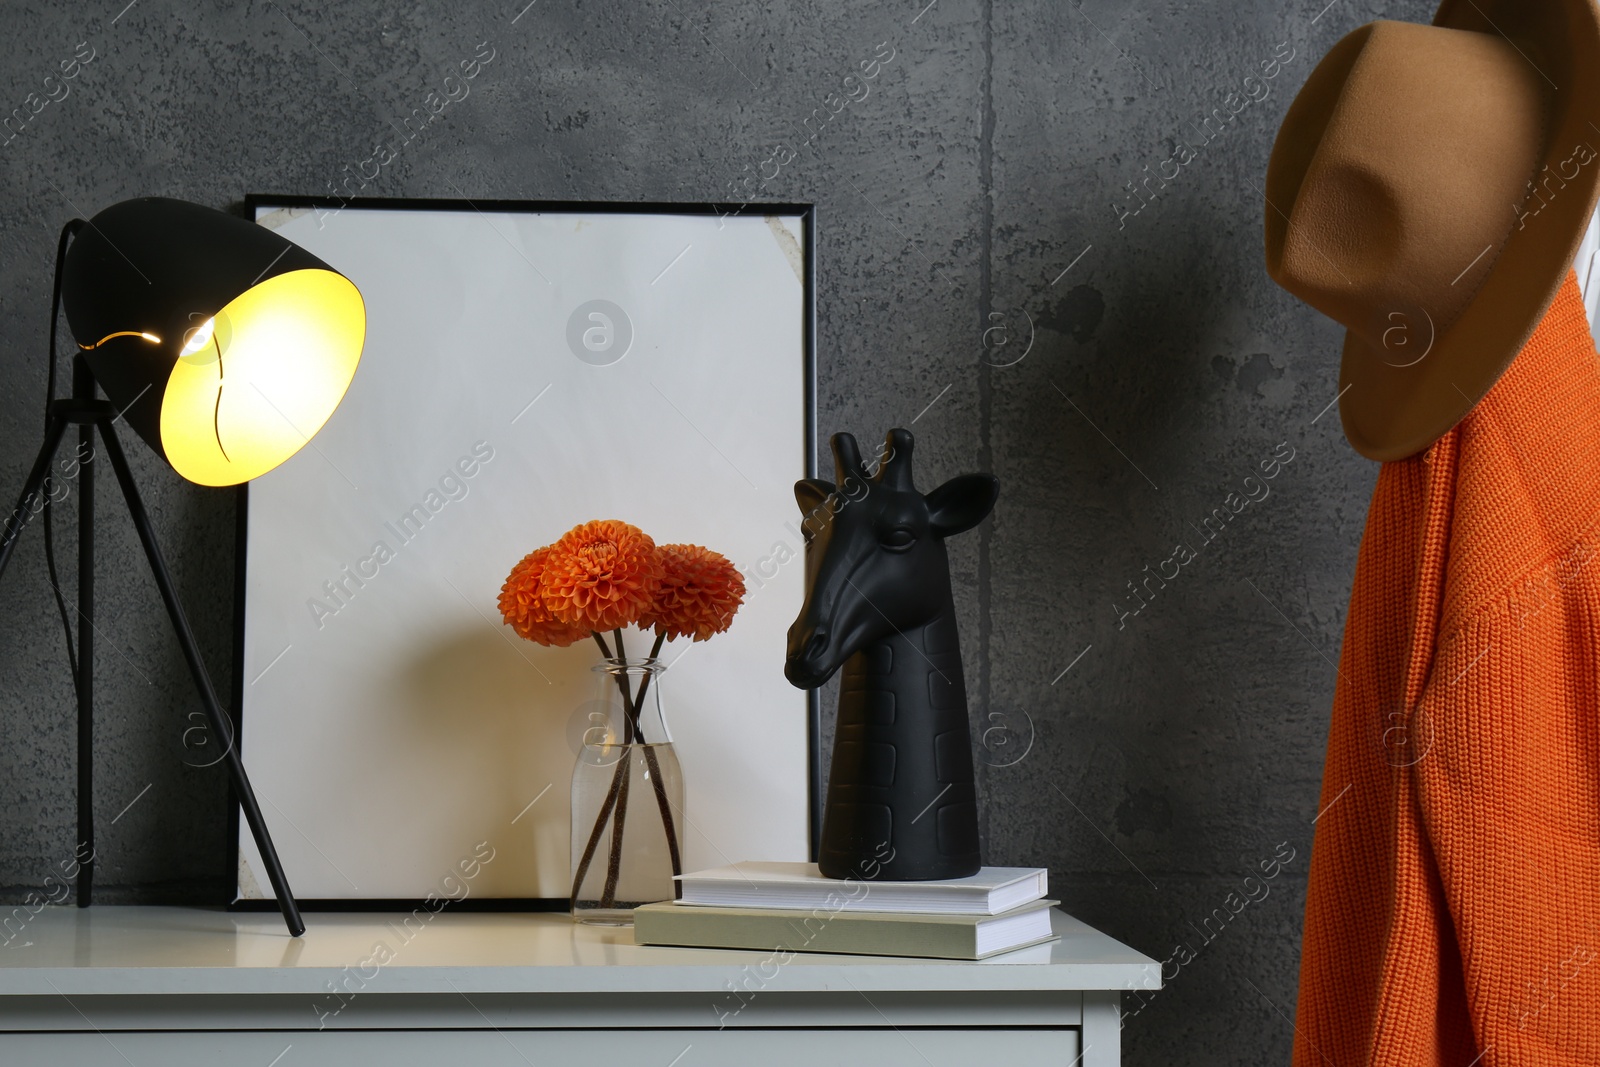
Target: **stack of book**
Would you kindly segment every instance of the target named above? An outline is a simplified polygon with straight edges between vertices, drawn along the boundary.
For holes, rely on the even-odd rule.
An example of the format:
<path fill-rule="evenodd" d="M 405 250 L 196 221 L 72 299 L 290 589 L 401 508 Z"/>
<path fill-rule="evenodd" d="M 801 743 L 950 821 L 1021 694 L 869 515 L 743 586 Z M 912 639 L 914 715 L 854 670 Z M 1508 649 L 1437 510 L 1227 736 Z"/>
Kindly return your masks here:
<path fill-rule="evenodd" d="M 634 909 L 635 942 L 641 944 L 924 957 L 974 960 L 1053 939 L 1046 869 L 986 867 L 968 878 L 912 882 L 839 880 L 824 877 L 813 863 L 746 862 L 680 876 L 681 898 Z"/>

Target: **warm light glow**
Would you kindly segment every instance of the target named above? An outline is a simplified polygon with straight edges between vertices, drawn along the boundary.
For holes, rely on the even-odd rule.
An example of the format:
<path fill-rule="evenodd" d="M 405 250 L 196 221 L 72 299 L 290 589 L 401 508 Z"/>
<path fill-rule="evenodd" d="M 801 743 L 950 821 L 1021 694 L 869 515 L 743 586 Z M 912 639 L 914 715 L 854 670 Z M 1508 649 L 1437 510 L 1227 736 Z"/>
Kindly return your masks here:
<path fill-rule="evenodd" d="M 205 322 L 189 331 L 187 340 L 179 354 L 181 358 L 195 354 L 211 342 L 216 321 L 213 317 L 205 320 Z"/>
<path fill-rule="evenodd" d="M 329 419 L 352 379 L 360 357 L 365 331 L 364 303 L 356 287 L 346 278 L 328 270 L 306 269 L 275 276 L 238 296 L 189 337 L 179 358 L 168 381 L 161 409 L 161 438 L 166 457 L 180 475 L 196 483 L 215 486 L 239 484 L 271 470 L 296 453 Z M 211 343 L 209 359 L 202 350 Z"/>
<path fill-rule="evenodd" d="M 91 345 L 79 344 L 79 348 L 85 351 L 94 350 L 113 338 L 125 336 L 132 336 L 139 337 L 148 342 L 157 344 L 161 343 L 161 338 L 151 333 L 139 331 L 118 331 L 110 334 Z"/>

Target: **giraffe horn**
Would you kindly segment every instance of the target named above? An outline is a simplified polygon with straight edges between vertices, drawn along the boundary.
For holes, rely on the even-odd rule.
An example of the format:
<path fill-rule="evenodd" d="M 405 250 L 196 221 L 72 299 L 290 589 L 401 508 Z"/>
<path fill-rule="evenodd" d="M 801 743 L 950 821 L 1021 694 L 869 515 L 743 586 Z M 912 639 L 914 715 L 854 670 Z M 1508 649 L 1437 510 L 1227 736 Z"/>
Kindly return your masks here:
<path fill-rule="evenodd" d="M 903 428 L 894 428 L 887 433 L 881 468 L 878 477 L 880 483 L 890 488 L 908 490 L 913 490 L 912 465 L 912 454 L 914 438 L 911 432 Z"/>
<path fill-rule="evenodd" d="M 831 442 L 836 468 L 836 480 L 841 487 L 849 479 L 859 479 L 865 473 L 856 439 L 851 434 L 842 432 L 832 436 Z"/>

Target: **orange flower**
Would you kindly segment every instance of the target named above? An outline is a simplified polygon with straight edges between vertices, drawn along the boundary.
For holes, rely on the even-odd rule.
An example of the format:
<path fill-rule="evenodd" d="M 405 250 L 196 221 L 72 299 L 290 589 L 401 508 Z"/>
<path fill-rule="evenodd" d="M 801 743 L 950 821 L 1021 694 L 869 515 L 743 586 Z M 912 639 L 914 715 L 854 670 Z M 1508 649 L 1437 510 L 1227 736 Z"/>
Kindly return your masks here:
<path fill-rule="evenodd" d="M 546 606 L 542 589 L 543 577 L 553 546 L 545 546 L 524 557 L 511 571 L 502 588 L 498 603 L 503 618 L 519 636 L 545 646 L 565 647 L 590 636 L 586 628 L 572 626 L 557 619 Z"/>
<path fill-rule="evenodd" d="M 641 617 L 638 624 L 644 629 L 654 628 L 657 634 L 672 638 L 691 636 L 697 643 L 728 629 L 746 591 L 742 577 L 734 565 L 721 554 L 696 545 L 662 545 L 659 550 L 666 573 L 653 604 Z"/>
<path fill-rule="evenodd" d="M 603 631 L 632 625 L 650 607 L 662 580 L 662 563 L 653 540 L 634 525 L 615 520 L 598 520 L 576 526 L 553 545 L 543 573 L 542 594 L 550 614 L 563 623 L 586 630 Z"/>

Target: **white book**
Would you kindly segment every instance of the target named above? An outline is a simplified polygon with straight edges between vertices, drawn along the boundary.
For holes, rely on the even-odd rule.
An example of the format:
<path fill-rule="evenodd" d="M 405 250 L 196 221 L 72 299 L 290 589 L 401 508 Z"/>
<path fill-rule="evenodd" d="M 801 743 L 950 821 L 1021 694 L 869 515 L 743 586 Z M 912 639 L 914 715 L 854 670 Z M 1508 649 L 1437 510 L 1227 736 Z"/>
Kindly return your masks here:
<path fill-rule="evenodd" d="M 833 913 L 810 915 L 790 909 L 723 908 L 667 902 L 649 904 L 633 909 L 635 943 L 684 946 L 977 960 L 1021 947 L 1055 939 L 1049 909 L 1055 902 L 1041 899 L 1001 915 L 938 915 L 870 912 L 849 908 Z"/>
<path fill-rule="evenodd" d="M 805 910 L 846 908 L 866 912 L 960 915 L 996 915 L 1045 897 L 1048 891 L 1048 871 L 1042 868 L 984 867 L 977 874 L 964 878 L 930 881 L 841 880 L 823 877 L 816 864 L 792 862 L 743 862 L 679 876 L 681 891 L 680 904 L 721 907 Z"/>

